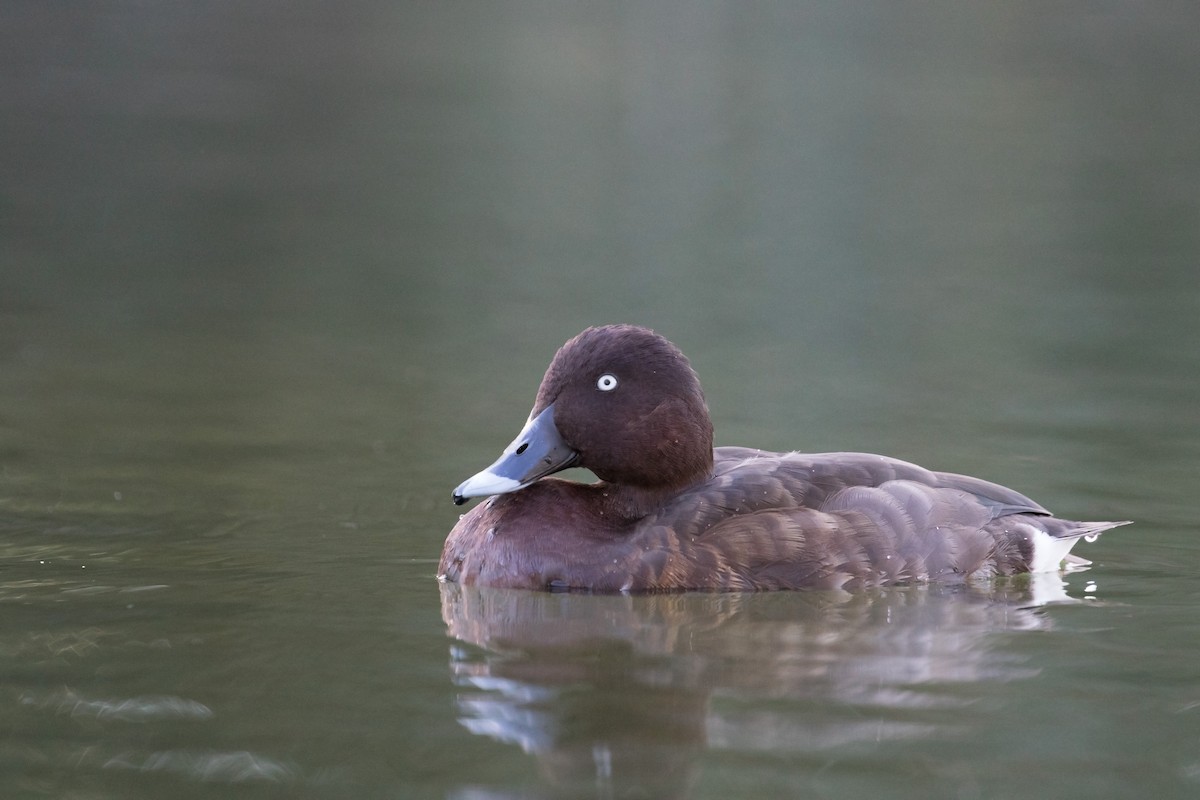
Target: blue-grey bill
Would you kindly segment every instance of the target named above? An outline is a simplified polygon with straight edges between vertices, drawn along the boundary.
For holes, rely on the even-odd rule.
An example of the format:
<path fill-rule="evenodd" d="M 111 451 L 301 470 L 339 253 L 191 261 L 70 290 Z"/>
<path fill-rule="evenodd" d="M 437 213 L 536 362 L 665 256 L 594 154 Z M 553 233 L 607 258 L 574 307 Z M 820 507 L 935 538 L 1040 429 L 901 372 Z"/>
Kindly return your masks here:
<path fill-rule="evenodd" d="M 461 505 L 469 498 L 508 493 L 525 487 L 541 478 L 571 466 L 578 460 L 578 454 L 564 442 L 554 422 L 554 407 L 552 403 L 536 416 L 531 418 L 498 460 L 486 469 L 466 480 L 455 489 L 453 497 L 455 505 Z"/>

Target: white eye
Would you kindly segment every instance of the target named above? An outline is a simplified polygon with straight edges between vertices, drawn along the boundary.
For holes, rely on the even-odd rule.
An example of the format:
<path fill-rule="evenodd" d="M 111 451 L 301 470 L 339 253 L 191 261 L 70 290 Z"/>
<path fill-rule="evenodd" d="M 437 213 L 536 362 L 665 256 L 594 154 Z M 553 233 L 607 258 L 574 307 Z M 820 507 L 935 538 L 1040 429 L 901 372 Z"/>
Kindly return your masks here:
<path fill-rule="evenodd" d="M 614 375 L 606 373 L 600 376 L 597 382 L 597 388 L 606 392 L 611 391 L 617 387 L 618 381 Z"/>

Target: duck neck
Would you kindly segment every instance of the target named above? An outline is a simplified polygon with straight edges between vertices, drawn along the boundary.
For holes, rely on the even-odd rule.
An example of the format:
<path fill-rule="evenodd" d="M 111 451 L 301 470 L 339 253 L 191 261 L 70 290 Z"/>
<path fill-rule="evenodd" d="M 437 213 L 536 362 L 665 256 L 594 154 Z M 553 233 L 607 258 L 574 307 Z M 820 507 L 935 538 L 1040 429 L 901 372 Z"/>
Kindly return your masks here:
<path fill-rule="evenodd" d="M 633 523 L 660 509 L 678 494 L 708 479 L 710 474 L 706 473 L 676 485 L 664 485 L 648 487 L 606 482 L 602 481 L 594 485 L 600 500 L 598 504 L 603 515 L 620 523 Z"/>

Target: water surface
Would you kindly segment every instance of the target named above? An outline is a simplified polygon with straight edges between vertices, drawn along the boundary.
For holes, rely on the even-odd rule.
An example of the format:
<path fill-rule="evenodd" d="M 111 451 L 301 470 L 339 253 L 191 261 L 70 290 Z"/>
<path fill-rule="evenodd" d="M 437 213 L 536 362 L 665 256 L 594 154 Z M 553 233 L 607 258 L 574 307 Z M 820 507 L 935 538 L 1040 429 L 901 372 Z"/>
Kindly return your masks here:
<path fill-rule="evenodd" d="M 885 4 L 774 7 L 740 4 L 232 4 L 55 6 L 17 1 L 0 9 L 0 188 L 0 796 L 68 798 L 235 797 L 1193 797 L 1200 789 L 1200 587 L 1196 487 L 1200 457 L 1200 121 L 1194 99 L 1196 13 L 1168 6 Z M 1067 517 L 1137 521 L 1078 549 L 1095 565 L 1057 580 L 822 594 L 597 597 L 458 590 L 433 578 L 441 543 L 457 516 L 450 490 L 491 460 L 519 429 L 553 349 L 585 325 L 616 321 L 654 325 L 685 349 L 702 377 L 720 443 L 779 449 L 875 451 L 1008 484 Z"/>

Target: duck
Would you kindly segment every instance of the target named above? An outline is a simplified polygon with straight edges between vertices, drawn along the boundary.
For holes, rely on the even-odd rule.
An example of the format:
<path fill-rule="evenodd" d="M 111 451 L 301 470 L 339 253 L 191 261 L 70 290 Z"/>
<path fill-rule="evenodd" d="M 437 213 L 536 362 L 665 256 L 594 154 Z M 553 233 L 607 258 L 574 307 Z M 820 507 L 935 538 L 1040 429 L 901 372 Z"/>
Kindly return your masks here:
<path fill-rule="evenodd" d="M 559 347 L 544 375 L 525 426 L 494 463 L 461 483 L 453 492 L 454 504 L 487 497 L 461 517 L 446 538 L 438 569 L 438 580 L 469 586 L 600 593 L 632 593 L 677 591 L 850 590 L 909 583 L 947 583 L 1058 570 L 1065 564 L 1091 563 L 1069 554 L 1075 543 L 1129 522 L 1081 522 L 1058 518 L 1033 500 L 1009 488 L 979 478 L 930 470 L 896 458 L 866 453 L 771 452 L 745 447 L 713 446 L 713 425 L 697 373 L 679 348 L 651 328 L 618 323 L 588 328 Z M 585 467 L 598 479 L 592 484 L 549 476 L 571 467 Z"/>

